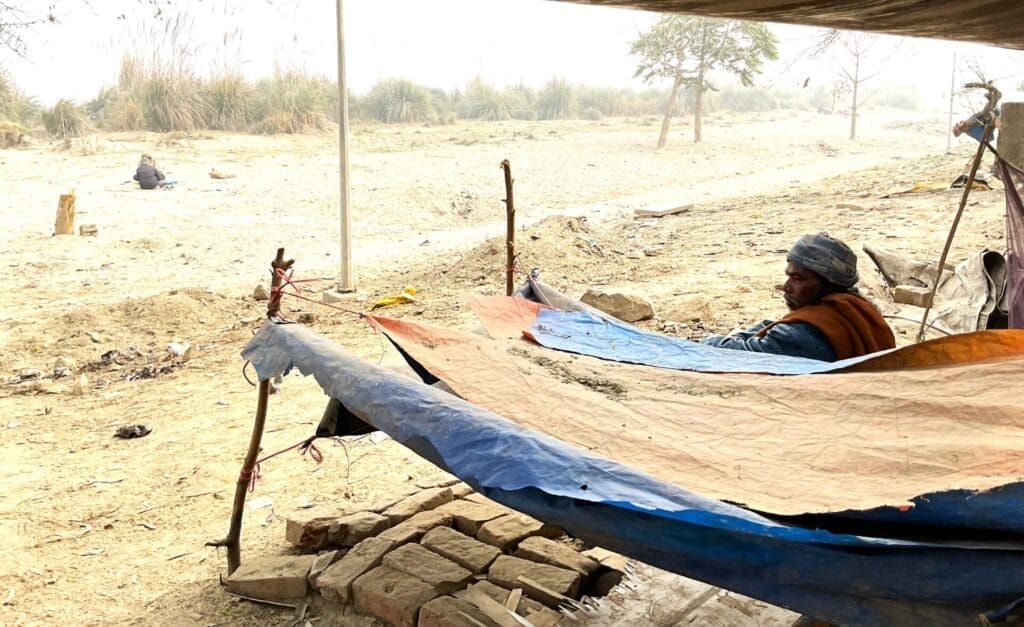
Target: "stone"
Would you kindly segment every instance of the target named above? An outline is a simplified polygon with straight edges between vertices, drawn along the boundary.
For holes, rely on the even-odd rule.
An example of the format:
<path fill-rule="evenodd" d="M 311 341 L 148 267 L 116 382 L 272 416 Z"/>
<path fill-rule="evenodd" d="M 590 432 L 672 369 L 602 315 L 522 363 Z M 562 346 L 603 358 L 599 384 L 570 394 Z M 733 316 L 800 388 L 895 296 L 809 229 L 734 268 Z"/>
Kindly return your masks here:
<path fill-rule="evenodd" d="M 513 556 L 503 555 L 498 557 L 488 570 L 488 580 L 496 584 L 509 588 L 521 587 L 526 595 L 551 607 L 558 607 L 559 599 L 550 595 L 545 591 L 519 579 L 520 576 L 527 578 L 560 595 L 574 598 L 578 596 L 581 578 L 578 572 L 545 564 L 540 564 Z"/>
<path fill-rule="evenodd" d="M 893 291 L 893 302 L 900 304 L 906 304 L 921 307 L 927 307 L 928 300 L 931 293 L 931 288 L 906 285 L 897 285 Z"/>
<path fill-rule="evenodd" d="M 75 380 L 71 390 L 72 395 L 77 396 L 83 396 L 87 392 L 89 383 L 88 378 L 84 373 L 79 373 Z"/>
<path fill-rule="evenodd" d="M 255 287 L 252 295 L 255 300 L 260 301 L 269 301 L 269 294 L 266 288 L 261 284 L 260 284 Z"/>
<path fill-rule="evenodd" d="M 448 513 L 452 515 L 454 527 L 465 534 L 475 537 L 484 523 L 499 517 L 514 512 L 496 504 L 487 504 L 475 502 L 467 499 L 459 499 L 443 505 L 434 511 Z"/>
<path fill-rule="evenodd" d="M 419 541 L 425 533 L 436 527 L 452 525 L 452 515 L 447 513 L 434 511 L 426 511 L 415 515 L 407 520 L 380 533 L 377 537 L 391 541 L 397 544 Z"/>
<path fill-rule="evenodd" d="M 352 584 L 359 577 L 380 565 L 384 556 L 395 546 L 393 542 L 376 537 L 364 540 L 350 550 L 344 557 L 332 564 L 318 577 L 316 585 L 323 597 L 327 600 L 346 604 L 352 602 Z"/>
<path fill-rule="evenodd" d="M 226 580 L 228 589 L 236 594 L 259 599 L 293 599 L 306 597 L 307 588 L 307 576 L 316 556 L 309 555 L 297 556 L 273 556 L 250 560 L 241 564 Z"/>
<path fill-rule="evenodd" d="M 711 299 L 701 296 L 692 296 L 683 299 L 674 304 L 668 311 L 661 314 L 661 319 L 685 323 L 700 322 L 707 324 L 715 321 L 715 317 Z"/>
<path fill-rule="evenodd" d="M 421 606 L 439 595 L 430 584 L 408 574 L 383 566 L 378 566 L 360 577 L 352 584 L 353 599 L 357 608 L 374 615 L 397 627 L 416 627 Z"/>
<path fill-rule="evenodd" d="M 461 613 L 468 616 L 479 623 L 487 625 L 491 622 L 474 606 L 463 600 L 450 596 L 442 596 L 428 602 L 421 607 L 418 619 L 418 627 L 479 627 L 474 623 L 459 614 Z"/>
<path fill-rule="evenodd" d="M 322 294 L 322 302 L 328 304 L 340 302 L 344 300 L 344 296 L 338 292 L 329 290 L 325 290 Z"/>
<path fill-rule="evenodd" d="M 381 515 L 367 511 L 362 511 L 346 515 L 333 521 L 329 526 L 327 538 L 330 545 L 335 546 L 349 547 L 354 546 L 365 539 L 376 535 L 390 526 L 389 519 Z"/>
<path fill-rule="evenodd" d="M 452 490 L 447 487 L 438 487 L 420 491 L 400 500 L 382 512 L 390 521 L 391 525 L 395 525 L 408 519 L 418 513 L 436 508 L 452 501 Z"/>
<path fill-rule="evenodd" d="M 566 544 L 546 538 L 537 536 L 527 538 L 519 543 L 514 555 L 522 558 L 579 572 L 584 578 L 592 575 L 600 568 L 601 564 L 593 558 L 583 555 Z"/>
<path fill-rule="evenodd" d="M 641 297 L 620 293 L 607 293 L 594 289 L 590 289 L 579 299 L 584 303 L 626 322 L 635 322 L 654 318 L 653 304 Z"/>
<path fill-rule="evenodd" d="M 75 370 L 78 366 L 78 362 L 73 358 L 65 356 L 58 356 L 54 362 L 54 370 L 60 369 L 71 370 Z"/>
<path fill-rule="evenodd" d="M 562 530 L 548 525 L 530 517 L 519 513 L 510 513 L 487 522 L 480 526 L 476 539 L 494 546 L 505 552 L 511 551 L 519 542 L 528 537 L 536 535 L 541 535 L 549 537 L 557 537 L 563 534 Z"/>
<path fill-rule="evenodd" d="M 328 551 L 316 556 L 311 566 L 307 579 L 310 585 L 315 588 L 317 579 L 326 569 L 338 559 L 343 556 L 343 553 L 337 550 Z"/>
<path fill-rule="evenodd" d="M 98 235 L 98 229 L 97 225 L 93 224 L 81 224 L 79 227 L 79 234 L 82 236 L 94 236 Z"/>
<path fill-rule="evenodd" d="M 442 593 L 450 593 L 464 587 L 474 574 L 454 562 L 438 554 L 419 544 L 406 544 L 395 549 L 384 556 L 383 565 L 418 578 L 426 582 Z"/>
<path fill-rule="evenodd" d="M 346 515 L 345 511 L 333 505 L 319 505 L 310 508 L 298 509 L 287 517 L 285 535 L 286 541 L 300 548 L 316 549 L 326 545 L 330 525 L 336 520 Z"/>
<path fill-rule="evenodd" d="M 497 556 L 501 554 L 501 550 L 447 527 L 436 527 L 425 534 L 421 541 L 422 545 L 434 552 L 450 560 L 474 574 L 479 574 L 485 571 Z"/>

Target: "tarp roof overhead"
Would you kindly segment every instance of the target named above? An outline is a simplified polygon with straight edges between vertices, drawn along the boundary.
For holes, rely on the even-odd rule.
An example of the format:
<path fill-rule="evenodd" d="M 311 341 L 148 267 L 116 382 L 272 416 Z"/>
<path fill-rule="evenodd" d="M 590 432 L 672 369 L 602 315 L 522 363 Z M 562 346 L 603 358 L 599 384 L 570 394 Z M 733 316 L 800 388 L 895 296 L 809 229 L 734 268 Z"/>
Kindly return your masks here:
<path fill-rule="evenodd" d="M 990 44 L 1003 47 L 1024 50 L 1024 3 L 1019 0 L 810 0 L 799 2 L 792 0 L 562 0 L 585 4 L 627 7 L 650 11 L 695 14 L 715 17 L 797 24 L 849 30 L 861 30 L 900 35 Z"/>

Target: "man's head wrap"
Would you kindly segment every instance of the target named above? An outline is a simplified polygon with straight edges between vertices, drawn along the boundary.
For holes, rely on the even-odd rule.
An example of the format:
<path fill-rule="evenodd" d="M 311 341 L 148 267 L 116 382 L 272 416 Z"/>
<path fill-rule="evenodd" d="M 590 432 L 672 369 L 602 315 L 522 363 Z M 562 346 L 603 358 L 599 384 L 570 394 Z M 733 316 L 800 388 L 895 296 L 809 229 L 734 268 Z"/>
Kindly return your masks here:
<path fill-rule="evenodd" d="M 796 242 L 787 254 L 787 261 L 795 263 L 819 275 L 828 281 L 843 288 L 852 288 L 859 280 L 856 254 L 842 241 L 832 238 L 825 232 L 814 235 L 805 235 Z"/>

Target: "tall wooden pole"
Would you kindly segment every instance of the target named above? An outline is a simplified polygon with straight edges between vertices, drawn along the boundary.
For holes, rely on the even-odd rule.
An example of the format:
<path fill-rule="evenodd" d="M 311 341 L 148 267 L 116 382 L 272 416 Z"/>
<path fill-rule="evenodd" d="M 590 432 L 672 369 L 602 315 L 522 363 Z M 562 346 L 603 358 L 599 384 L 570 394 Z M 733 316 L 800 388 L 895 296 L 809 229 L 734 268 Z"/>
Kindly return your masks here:
<path fill-rule="evenodd" d="M 228 534 L 224 539 L 208 542 L 207 546 L 225 547 L 227 551 L 228 569 L 229 577 L 240 565 L 240 537 L 246 496 L 254 468 L 261 446 L 261 441 L 266 420 L 270 389 L 270 379 L 260 380 L 258 395 L 258 400 L 254 424 L 248 448 L 236 486 Z M 284 261 L 284 248 L 278 248 L 276 257 L 272 263 L 271 293 L 267 313 L 268 321 L 264 324 L 272 324 L 270 318 L 277 316 L 280 305 L 280 289 L 282 279 L 278 271 L 285 272 L 292 266 L 294 260 Z"/>
<path fill-rule="evenodd" d="M 511 296 L 514 290 L 515 239 L 515 213 L 513 193 L 513 180 L 509 161 L 505 158 L 500 165 L 504 172 L 504 177 L 506 192 L 505 200 L 507 221 L 506 236 L 506 247 L 507 251 L 506 262 L 506 294 Z"/>
<path fill-rule="evenodd" d="M 995 122 L 991 118 L 984 128 L 964 189 L 958 210 L 955 216 L 937 266 L 936 273 L 929 296 L 925 303 L 925 307 L 917 337 L 918 342 L 924 341 L 928 324 L 927 319 L 933 304 L 934 298 L 945 267 L 946 260 L 960 220 L 964 211 L 976 175 Z"/>
<path fill-rule="evenodd" d="M 348 141 L 349 134 L 348 97 L 346 74 L 344 36 L 343 0 L 336 0 L 337 56 L 338 87 L 339 93 L 339 157 L 340 171 L 339 175 L 340 195 L 340 258 L 339 289 L 345 291 L 354 289 L 353 275 L 351 265 L 351 254 L 349 162 Z"/>

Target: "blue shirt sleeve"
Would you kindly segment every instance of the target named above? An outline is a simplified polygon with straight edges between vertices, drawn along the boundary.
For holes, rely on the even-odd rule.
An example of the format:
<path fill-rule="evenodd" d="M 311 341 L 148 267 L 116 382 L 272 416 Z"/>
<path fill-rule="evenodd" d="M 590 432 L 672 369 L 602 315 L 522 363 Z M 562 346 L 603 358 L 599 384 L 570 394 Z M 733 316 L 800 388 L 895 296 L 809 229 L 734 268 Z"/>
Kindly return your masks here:
<path fill-rule="evenodd" d="M 774 325 L 763 337 L 756 337 L 756 333 L 772 322 L 763 321 L 747 329 L 728 335 L 710 335 L 699 341 L 704 344 L 721 348 L 795 356 L 830 362 L 836 361 L 838 357 L 825 335 L 814 326 L 804 323 L 787 323 Z"/>

